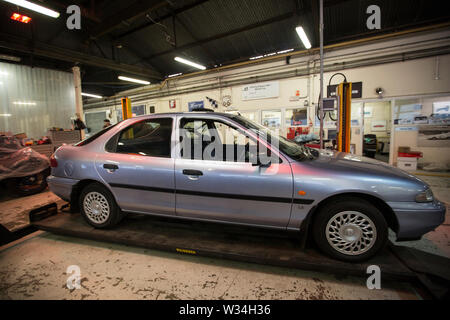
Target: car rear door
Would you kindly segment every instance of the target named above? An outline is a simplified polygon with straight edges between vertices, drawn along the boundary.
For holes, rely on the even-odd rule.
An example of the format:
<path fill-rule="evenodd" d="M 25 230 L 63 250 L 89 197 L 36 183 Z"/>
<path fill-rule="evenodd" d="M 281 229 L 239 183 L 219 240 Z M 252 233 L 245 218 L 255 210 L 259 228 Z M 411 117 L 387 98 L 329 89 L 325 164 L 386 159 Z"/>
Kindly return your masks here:
<path fill-rule="evenodd" d="M 107 142 L 105 152 L 99 154 L 96 159 L 96 169 L 103 180 L 111 189 L 119 205 L 123 210 L 146 213 L 170 215 L 175 215 L 175 194 L 174 171 L 174 161 L 171 148 L 173 136 L 173 127 L 174 117 L 153 117 L 135 122 L 122 130 Z"/>
<path fill-rule="evenodd" d="M 228 157 L 224 154 L 222 159 L 201 154 L 208 146 L 204 141 L 217 140 L 211 137 L 218 131 L 217 127 L 231 131 L 233 144 L 225 143 L 224 134 L 220 139 L 224 149 L 233 149 L 239 153 L 245 149 L 238 140 L 247 141 L 248 145 L 256 143 L 255 139 L 250 139 L 248 135 L 238 126 L 225 118 L 218 119 L 213 115 L 200 117 L 196 115 L 185 115 L 177 118 L 177 143 L 175 164 L 176 206 L 177 215 L 190 218 L 195 218 L 285 228 L 289 222 L 291 211 L 293 184 L 291 168 L 287 160 L 278 154 L 282 163 L 273 163 L 268 166 L 253 166 L 246 157 Z M 193 142 L 185 143 L 189 136 Z"/>

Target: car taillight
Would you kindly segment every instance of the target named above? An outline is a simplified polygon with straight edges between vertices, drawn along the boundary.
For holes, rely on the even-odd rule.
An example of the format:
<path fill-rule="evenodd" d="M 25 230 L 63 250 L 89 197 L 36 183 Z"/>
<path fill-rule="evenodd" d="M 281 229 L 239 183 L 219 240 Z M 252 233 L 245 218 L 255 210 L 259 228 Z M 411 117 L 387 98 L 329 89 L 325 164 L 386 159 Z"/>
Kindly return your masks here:
<path fill-rule="evenodd" d="M 50 165 L 52 168 L 56 168 L 58 165 L 57 161 L 53 153 L 50 158 Z"/>

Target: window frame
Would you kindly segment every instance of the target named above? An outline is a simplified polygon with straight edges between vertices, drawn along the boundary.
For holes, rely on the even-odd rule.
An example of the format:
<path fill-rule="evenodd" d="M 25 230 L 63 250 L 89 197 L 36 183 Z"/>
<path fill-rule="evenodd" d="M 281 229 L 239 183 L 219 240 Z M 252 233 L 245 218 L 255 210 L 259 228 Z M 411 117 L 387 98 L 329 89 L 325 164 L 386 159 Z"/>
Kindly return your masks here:
<path fill-rule="evenodd" d="M 151 118 L 147 118 L 136 121 L 121 129 L 112 136 L 107 141 L 104 145 L 104 150 L 109 153 L 128 155 L 140 156 L 147 157 L 153 157 L 157 158 L 170 159 L 174 158 L 172 150 L 173 150 L 173 142 L 174 126 L 176 122 L 176 119 L 172 117 L 153 117 Z M 162 156 L 146 155 L 131 153 L 127 153 L 117 152 L 117 146 L 121 135 L 124 131 L 128 130 L 133 126 L 139 123 L 144 122 L 148 122 L 161 120 L 166 119 L 171 121 L 171 131 L 169 139 L 169 144 L 170 142 L 169 148 L 170 152 L 169 156 Z M 111 149 L 109 146 L 110 142 L 113 146 Z"/>
<path fill-rule="evenodd" d="M 184 115 L 177 117 L 176 122 L 175 138 L 176 143 L 175 154 L 174 153 L 175 158 L 180 160 L 199 161 L 219 163 L 223 163 L 240 165 L 245 164 L 252 165 L 252 162 L 247 162 L 215 160 L 193 159 L 187 159 L 182 157 L 180 148 L 181 144 L 180 139 L 180 131 L 183 120 L 194 121 L 215 122 L 219 122 L 232 128 L 236 130 L 250 139 L 256 144 L 260 143 L 264 144 L 267 149 L 278 157 L 279 161 L 278 164 L 282 164 L 286 160 L 283 154 L 277 150 L 274 150 L 270 144 L 263 140 L 261 140 L 254 136 L 251 131 L 246 130 L 245 128 L 241 128 L 239 124 L 232 121 L 227 117 L 216 117 L 215 118 L 213 114 L 209 114 L 205 116 L 193 115 Z"/>

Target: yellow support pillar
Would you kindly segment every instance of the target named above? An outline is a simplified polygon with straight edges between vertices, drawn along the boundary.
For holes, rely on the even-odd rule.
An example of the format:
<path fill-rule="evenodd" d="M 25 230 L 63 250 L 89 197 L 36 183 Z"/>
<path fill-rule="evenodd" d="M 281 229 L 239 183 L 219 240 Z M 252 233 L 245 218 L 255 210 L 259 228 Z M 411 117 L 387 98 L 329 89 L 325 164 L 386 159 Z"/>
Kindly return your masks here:
<path fill-rule="evenodd" d="M 121 99 L 122 111 L 122 115 L 123 121 L 132 117 L 131 107 L 131 103 L 129 98 L 127 97 Z"/>
<path fill-rule="evenodd" d="M 345 82 L 338 85 L 337 93 L 339 100 L 339 110 L 338 125 L 337 150 L 348 153 L 350 152 L 351 128 L 351 105 L 352 87 L 352 83 Z"/>

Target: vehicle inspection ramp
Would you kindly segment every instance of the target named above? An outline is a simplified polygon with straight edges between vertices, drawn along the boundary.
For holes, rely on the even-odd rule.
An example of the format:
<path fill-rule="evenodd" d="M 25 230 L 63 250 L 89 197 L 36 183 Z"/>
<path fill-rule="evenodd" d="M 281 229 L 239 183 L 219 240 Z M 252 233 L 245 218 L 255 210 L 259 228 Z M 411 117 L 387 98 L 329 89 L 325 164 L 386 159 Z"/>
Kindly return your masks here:
<path fill-rule="evenodd" d="M 422 252 L 418 250 L 390 244 L 375 257 L 363 263 L 347 263 L 326 257 L 311 246 L 302 249 L 299 235 L 294 233 L 195 221 L 183 221 L 166 218 L 156 218 L 151 216 L 130 214 L 112 229 L 96 229 L 86 223 L 80 213 L 71 213 L 67 210 L 48 210 L 44 208 L 41 212 L 35 210 L 30 213 L 30 222 L 35 228 L 57 234 L 114 243 L 172 252 L 181 254 L 235 260 L 239 261 L 341 275 L 368 278 L 367 267 L 373 265 L 380 267 L 382 279 L 408 282 L 416 286 L 428 298 L 447 298 L 450 281 L 450 259 Z"/>

